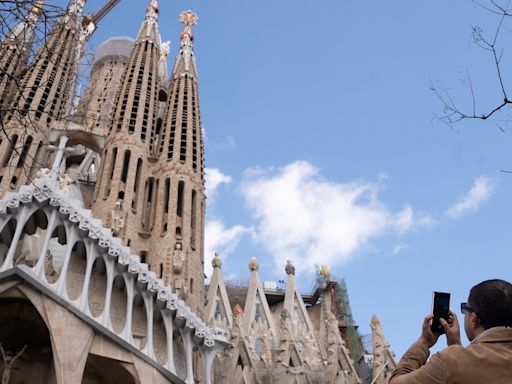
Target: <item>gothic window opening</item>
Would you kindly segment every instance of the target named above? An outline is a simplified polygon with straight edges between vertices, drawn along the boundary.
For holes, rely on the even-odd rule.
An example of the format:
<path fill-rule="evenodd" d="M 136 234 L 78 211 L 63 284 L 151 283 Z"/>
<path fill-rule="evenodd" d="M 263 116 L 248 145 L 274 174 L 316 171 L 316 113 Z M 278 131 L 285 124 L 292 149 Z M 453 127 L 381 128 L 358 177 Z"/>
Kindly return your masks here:
<path fill-rule="evenodd" d="M 254 320 L 257 321 L 261 319 L 262 319 L 262 311 L 261 304 L 257 303 L 255 309 L 255 311 Z"/>
<path fill-rule="evenodd" d="M 162 278 L 163 278 L 163 263 L 160 263 L 159 266 L 159 277 Z"/>
<path fill-rule="evenodd" d="M 146 263 L 147 257 L 147 252 L 145 251 L 141 251 L 139 255 L 140 257 L 140 262 L 142 263 Z"/>
<path fill-rule="evenodd" d="M 197 194 L 195 190 L 192 190 L 191 201 L 191 226 L 190 243 L 192 248 L 195 249 L 196 247 L 196 241 L 197 235 L 196 237 L 197 227 Z"/>
<path fill-rule="evenodd" d="M 158 181 L 151 177 L 146 181 L 145 192 L 145 202 L 142 227 L 147 231 L 151 230 L 153 226 L 154 222 L 154 215 L 156 212 L 157 199 L 156 197 L 158 186 Z"/>
<path fill-rule="evenodd" d="M 162 218 L 162 230 L 163 232 L 167 232 L 168 226 L 168 217 L 170 201 L 170 178 L 166 178 L 165 180 L 164 191 L 164 198 L 163 202 L 164 204 L 164 208 Z"/>
<path fill-rule="evenodd" d="M 128 174 L 129 164 L 130 160 L 131 152 L 130 150 L 126 150 L 124 156 L 122 172 L 121 177 L 121 181 L 124 183 L 126 183 Z"/>
<path fill-rule="evenodd" d="M 2 167 L 6 167 L 9 165 L 10 159 L 15 148 L 17 140 L 18 140 L 18 135 L 14 135 L 11 137 L 9 149 L 8 150 L 4 156 Z"/>
<path fill-rule="evenodd" d="M 32 136 L 28 136 L 23 147 L 21 154 L 18 161 L 17 168 L 21 168 L 24 164 L 29 150 L 32 143 Z"/>
<path fill-rule="evenodd" d="M 35 176 L 38 169 L 43 166 L 42 155 L 43 146 L 43 142 L 41 140 L 38 144 L 31 166 L 30 170 L 29 177 L 32 180 Z"/>
<path fill-rule="evenodd" d="M 187 144 L 187 137 L 188 115 L 188 90 L 189 80 L 187 75 L 185 75 L 184 88 L 181 124 L 181 128 L 180 159 L 181 163 L 186 161 Z"/>
<path fill-rule="evenodd" d="M 114 173 L 117 155 L 117 147 L 113 149 L 109 163 L 107 163 L 109 168 L 108 173 L 108 177 L 105 181 L 105 185 L 104 198 L 106 198 L 109 196 L 110 192 L 111 181 L 113 180 Z"/>
<path fill-rule="evenodd" d="M 181 218 L 183 214 L 184 194 L 184 181 L 179 181 L 178 186 L 177 205 L 177 207 L 176 214 Z"/>
<path fill-rule="evenodd" d="M 142 164 L 142 160 L 140 157 L 137 161 L 137 164 L 135 177 L 133 193 L 132 205 L 132 209 L 137 210 L 138 193 L 140 186 L 139 187 L 140 181 L 140 176 Z"/>
<path fill-rule="evenodd" d="M 175 139 L 176 129 L 177 114 L 179 97 L 179 91 L 180 87 L 181 79 L 177 79 L 174 89 L 174 102 L 171 108 L 170 106 L 168 110 L 172 110 L 172 113 L 170 129 L 170 134 L 168 150 L 167 157 L 169 161 L 173 156 Z"/>

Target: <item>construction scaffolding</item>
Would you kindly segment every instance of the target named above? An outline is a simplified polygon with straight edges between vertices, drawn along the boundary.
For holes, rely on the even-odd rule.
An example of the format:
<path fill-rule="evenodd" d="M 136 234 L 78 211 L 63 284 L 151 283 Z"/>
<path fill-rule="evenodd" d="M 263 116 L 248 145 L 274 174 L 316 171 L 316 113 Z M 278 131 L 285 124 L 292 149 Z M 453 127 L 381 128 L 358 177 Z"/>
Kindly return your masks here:
<path fill-rule="evenodd" d="M 346 283 L 344 279 L 339 280 L 335 279 L 330 280 L 335 283 L 333 291 L 333 308 L 332 309 L 338 321 L 341 334 L 347 345 L 353 360 L 357 365 L 363 354 L 364 353 L 359 335 L 357 329 L 358 328 L 353 318 Z"/>

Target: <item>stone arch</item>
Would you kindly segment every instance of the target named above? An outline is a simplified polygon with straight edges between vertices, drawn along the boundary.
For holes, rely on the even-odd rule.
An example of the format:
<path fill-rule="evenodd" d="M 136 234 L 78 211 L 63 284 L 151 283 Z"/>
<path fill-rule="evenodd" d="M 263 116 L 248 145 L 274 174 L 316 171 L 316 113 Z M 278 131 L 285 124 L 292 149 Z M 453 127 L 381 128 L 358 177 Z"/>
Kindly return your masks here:
<path fill-rule="evenodd" d="M 50 334 L 45 322 L 37 310 L 29 300 L 18 298 L 0 298 L 0 340 L 0 344 L 10 362 L 6 362 L 0 353 L 0 377 L 11 376 L 5 381 L 11 383 L 18 383 L 23 382 L 37 384 L 51 383 L 56 382 Z"/>
<path fill-rule="evenodd" d="M 32 268 L 36 264 L 41 252 L 44 239 L 44 234 L 48 227 L 48 217 L 41 207 L 33 212 L 25 223 L 22 233 L 17 243 L 13 261 L 13 265 L 25 264 Z"/>
<path fill-rule="evenodd" d="M 48 283 L 52 284 L 56 282 L 61 275 L 67 248 L 67 235 L 65 227 L 61 222 L 53 229 L 46 253 L 45 258 L 45 276 Z"/>
<path fill-rule="evenodd" d="M 86 363 L 82 380 L 83 384 L 103 383 L 114 384 L 134 384 L 137 382 L 131 373 L 126 368 L 123 362 L 105 357 L 92 354 L 89 354 Z"/>

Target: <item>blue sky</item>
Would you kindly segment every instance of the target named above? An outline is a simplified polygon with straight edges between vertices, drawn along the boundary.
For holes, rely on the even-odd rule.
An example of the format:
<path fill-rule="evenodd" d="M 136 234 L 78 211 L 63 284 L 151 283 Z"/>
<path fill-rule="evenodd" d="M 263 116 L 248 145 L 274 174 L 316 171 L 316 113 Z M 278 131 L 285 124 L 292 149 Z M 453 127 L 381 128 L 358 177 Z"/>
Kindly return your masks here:
<path fill-rule="evenodd" d="M 160 1 L 160 26 L 163 40 L 171 40 L 170 66 L 179 45 L 179 13 L 190 8 L 199 14 L 199 23 L 195 29 L 195 49 L 199 72 L 202 119 L 205 132 L 207 176 L 207 265 L 217 250 L 223 259 L 223 275 L 237 282 L 247 279 L 249 257 L 260 259 L 262 280 L 283 280 L 285 261 L 290 258 L 297 268 L 303 292 L 309 292 L 314 284 L 314 264 L 328 264 L 334 276 L 346 279 L 354 317 L 362 334 L 370 333 L 369 320 L 374 312 L 381 320 L 387 338 L 398 358 L 419 335 L 422 318 L 430 311 L 432 290 L 452 292 L 452 307 L 456 310 L 471 286 L 487 278 L 510 278 L 512 176 L 499 170 L 512 168 L 511 133 L 506 125 L 503 133 L 494 122 L 464 122 L 450 127 L 434 119 L 444 109 L 430 87 L 446 88 L 462 108 L 471 108 L 467 81 L 462 81 L 469 70 L 477 98 L 477 107 L 484 110 L 501 100 L 491 57 L 473 43 L 470 26 L 481 25 L 490 34 L 498 21 L 469 0 L 393 1 L 318 0 L 204 1 Z M 87 50 L 91 52 L 109 36 L 135 36 L 146 11 L 147 0 L 122 1 L 101 23 Z M 104 1 L 89 0 L 87 9 L 98 9 Z M 508 43 L 511 37 L 506 30 L 499 42 Z M 506 50 L 503 59 L 506 64 L 511 52 Z"/>

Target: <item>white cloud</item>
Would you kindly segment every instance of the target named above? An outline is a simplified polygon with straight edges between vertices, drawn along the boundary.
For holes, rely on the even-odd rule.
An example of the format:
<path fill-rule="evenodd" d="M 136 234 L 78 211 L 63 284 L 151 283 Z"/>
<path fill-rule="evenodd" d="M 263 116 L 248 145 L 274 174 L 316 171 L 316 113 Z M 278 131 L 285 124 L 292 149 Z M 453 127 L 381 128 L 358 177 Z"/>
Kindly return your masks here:
<path fill-rule="evenodd" d="M 237 225 L 227 229 L 222 221 L 216 220 L 211 220 L 206 222 L 205 229 L 205 272 L 208 277 L 210 277 L 212 272 L 211 260 L 213 259 L 215 253 L 219 253 L 224 262 L 232 251 L 233 252 L 239 243 L 243 235 L 249 233 L 252 229 L 239 225 Z"/>
<path fill-rule="evenodd" d="M 433 225 L 433 219 L 423 213 L 416 213 L 409 204 L 401 212 L 393 214 L 378 200 L 379 184 L 356 182 L 343 184 L 329 181 L 322 178 L 317 169 L 307 162 L 298 161 L 276 170 L 251 169 L 245 173 L 241 189 L 247 204 L 253 215 L 258 220 L 255 237 L 275 258 L 276 265 L 281 268 L 287 259 L 291 259 L 299 270 L 311 269 L 316 264 L 326 264 L 331 266 L 344 263 L 371 239 L 391 230 L 403 233 L 421 227 Z"/>
<path fill-rule="evenodd" d="M 210 200 L 214 198 L 218 189 L 221 184 L 228 184 L 232 181 L 231 177 L 222 173 L 219 169 L 215 168 L 205 168 L 205 186 L 207 195 Z"/>
<path fill-rule="evenodd" d="M 393 222 L 397 231 L 401 234 L 405 233 L 418 227 L 431 228 L 434 224 L 433 218 L 429 215 L 423 212 L 415 212 L 410 204 L 406 204 L 403 209 L 403 210 L 394 215 Z"/>
<path fill-rule="evenodd" d="M 392 249 L 392 253 L 393 255 L 397 255 L 403 251 L 404 250 L 408 249 L 409 247 L 408 245 L 404 243 L 402 243 L 395 245 Z"/>
<path fill-rule="evenodd" d="M 450 218 L 455 219 L 466 213 L 476 212 L 484 202 L 488 200 L 492 195 L 495 189 L 495 184 L 489 177 L 481 176 L 475 180 L 469 192 L 447 210 L 446 213 Z"/>

